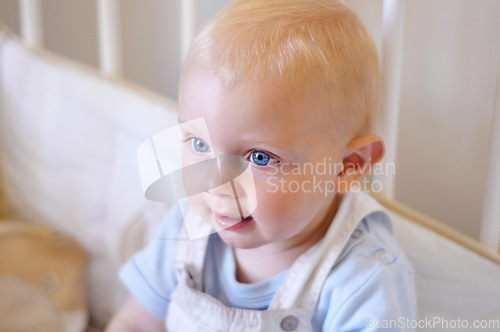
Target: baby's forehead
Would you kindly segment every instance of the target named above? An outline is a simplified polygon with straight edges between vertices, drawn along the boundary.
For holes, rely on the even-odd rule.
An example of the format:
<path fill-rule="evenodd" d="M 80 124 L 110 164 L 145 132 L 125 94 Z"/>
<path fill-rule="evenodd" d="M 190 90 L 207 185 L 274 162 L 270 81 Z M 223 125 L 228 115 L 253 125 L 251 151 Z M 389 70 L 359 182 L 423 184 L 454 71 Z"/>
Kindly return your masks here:
<path fill-rule="evenodd" d="M 253 133 L 263 132 L 263 137 L 271 136 L 282 144 L 292 146 L 304 144 L 309 144 L 313 149 L 319 141 L 323 141 L 333 133 L 335 125 L 341 119 L 335 114 L 341 110 L 332 109 L 327 88 L 319 84 L 308 86 L 304 85 L 299 87 L 287 86 L 282 82 L 251 80 L 237 81 L 232 85 L 226 85 L 221 96 L 222 104 L 227 100 L 233 108 L 221 107 L 220 114 L 206 113 L 207 118 L 218 117 L 231 117 L 235 112 L 237 117 L 243 117 L 247 128 Z M 231 127 L 233 123 L 227 122 L 224 126 Z M 222 128 L 226 130 L 230 128 Z"/>
<path fill-rule="evenodd" d="M 207 66 L 200 65 L 185 69 L 182 75 L 181 83 L 179 87 L 179 95 L 180 103 L 185 102 L 188 98 L 199 99 L 201 95 L 208 94 L 217 99 L 218 104 L 232 104 L 232 108 L 220 108 L 221 113 L 232 113 L 242 109 L 246 114 L 255 116 L 255 123 L 260 123 L 266 127 L 287 123 L 291 127 L 310 127 L 317 119 L 322 121 L 315 124 L 317 129 L 329 124 L 330 120 L 334 118 L 336 114 L 342 111 L 343 107 L 331 107 L 336 104 L 335 100 L 342 100 L 341 96 L 332 96 L 331 85 L 318 79 L 312 82 L 296 82 L 292 80 L 276 79 L 271 78 L 267 79 L 248 77 L 241 77 L 235 81 L 230 80 L 224 72 Z"/>

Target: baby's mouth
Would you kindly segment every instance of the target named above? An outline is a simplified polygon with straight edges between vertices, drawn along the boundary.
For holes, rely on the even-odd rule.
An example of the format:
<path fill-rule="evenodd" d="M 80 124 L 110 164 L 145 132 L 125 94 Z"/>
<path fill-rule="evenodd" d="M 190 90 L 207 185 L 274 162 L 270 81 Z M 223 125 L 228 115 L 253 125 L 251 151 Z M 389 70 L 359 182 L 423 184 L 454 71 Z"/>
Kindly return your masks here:
<path fill-rule="evenodd" d="M 248 224 L 253 221 L 253 217 L 251 215 L 247 217 L 243 218 L 240 216 L 230 216 L 219 213 L 214 213 L 214 218 L 219 227 L 220 227 L 225 230 L 236 230 L 240 229 L 244 227 Z"/>

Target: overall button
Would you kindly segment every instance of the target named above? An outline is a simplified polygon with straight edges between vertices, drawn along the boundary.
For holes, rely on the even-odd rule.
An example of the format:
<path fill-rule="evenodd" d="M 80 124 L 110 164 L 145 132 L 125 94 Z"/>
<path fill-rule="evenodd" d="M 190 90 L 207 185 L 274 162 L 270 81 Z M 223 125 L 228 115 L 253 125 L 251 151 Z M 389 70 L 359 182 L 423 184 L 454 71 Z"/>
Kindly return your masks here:
<path fill-rule="evenodd" d="M 382 249 L 376 252 L 374 256 L 377 261 L 381 263 L 385 263 L 387 261 L 388 257 L 388 255 L 386 251 Z"/>
<path fill-rule="evenodd" d="M 297 317 L 291 315 L 286 317 L 281 321 L 281 328 L 285 331 L 292 331 L 296 329 L 298 327 L 299 321 Z"/>
<path fill-rule="evenodd" d="M 363 232 L 359 229 L 355 229 L 351 236 L 354 239 L 356 239 L 360 237 L 362 233 Z"/>

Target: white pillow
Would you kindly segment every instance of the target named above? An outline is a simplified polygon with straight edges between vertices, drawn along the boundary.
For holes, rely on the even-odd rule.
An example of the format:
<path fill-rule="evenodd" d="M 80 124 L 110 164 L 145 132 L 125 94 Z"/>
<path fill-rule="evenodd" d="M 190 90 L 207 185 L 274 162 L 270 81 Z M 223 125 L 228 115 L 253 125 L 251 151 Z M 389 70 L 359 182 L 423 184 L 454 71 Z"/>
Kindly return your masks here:
<path fill-rule="evenodd" d="M 0 168 L 3 172 L 6 191 L 16 215 L 31 222 L 48 225 L 77 239 L 91 255 L 89 268 L 91 316 L 102 324 L 111 316 L 123 297 L 123 291 L 116 276 L 117 269 L 123 260 L 123 244 L 121 240 L 130 223 L 139 220 L 144 225 L 157 223 L 168 205 L 147 202 L 144 198 L 138 176 L 135 148 L 148 137 L 176 123 L 177 111 L 174 103 L 98 76 L 94 72 L 50 55 L 29 51 L 18 42 L 0 32 L 0 90 Z"/>

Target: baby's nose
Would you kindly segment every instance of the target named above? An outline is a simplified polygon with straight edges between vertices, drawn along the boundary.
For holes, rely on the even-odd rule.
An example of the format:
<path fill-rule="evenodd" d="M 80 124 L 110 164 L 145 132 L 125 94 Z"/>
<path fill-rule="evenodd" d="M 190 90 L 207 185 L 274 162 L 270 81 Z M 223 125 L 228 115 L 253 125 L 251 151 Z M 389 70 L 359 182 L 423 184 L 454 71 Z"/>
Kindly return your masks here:
<path fill-rule="evenodd" d="M 217 158 L 217 170 L 212 170 L 212 174 L 206 179 L 212 184 L 207 191 L 218 196 L 229 196 L 234 198 L 237 196 L 235 184 L 233 180 L 241 176 L 248 166 L 248 162 L 240 156 L 234 155 L 219 155 Z"/>
<path fill-rule="evenodd" d="M 206 191 L 214 196 L 218 196 L 222 198 L 236 198 L 237 196 L 234 186 L 234 183 L 232 183 L 232 180 L 221 185 L 208 190 Z"/>
<path fill-rule="evenodd" d="M 211 159 L 207 160 L 184 167 L 182 171 L 182 177 L 186 196 L 191 196 L 203 192 L 207 192 L 216 196 L 236 198 L 237 194 L 237 190 L 235 184 L 235 179 L 240 177 L 245 171 L 248 166 L 248 162 L 240 156 L 228 155 L 224 155 Z"/>

